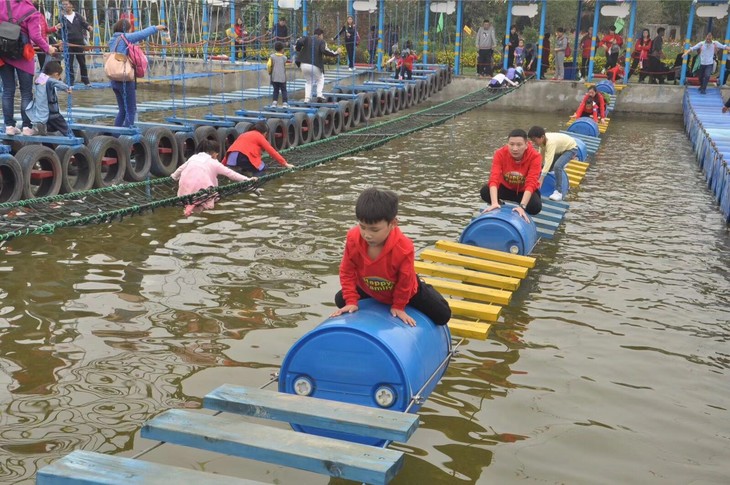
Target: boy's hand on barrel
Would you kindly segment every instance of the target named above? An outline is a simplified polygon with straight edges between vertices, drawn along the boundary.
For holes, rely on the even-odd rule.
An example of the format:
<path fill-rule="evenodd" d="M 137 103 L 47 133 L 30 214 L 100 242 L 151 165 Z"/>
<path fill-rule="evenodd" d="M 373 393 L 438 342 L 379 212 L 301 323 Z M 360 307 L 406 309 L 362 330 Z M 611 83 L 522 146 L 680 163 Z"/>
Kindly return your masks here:
<path fill-rule="evenodd" d="M 489 206 L 481 212 L 483 213 L 481 214 L 488 212 L 499 209 L 502 207 L 497 203 Z"/>
<path fill-rule="evenodd" d="M 337 310 L 330 315 L 330 317 L 335 317 L 343 314 L 344 313 L 353 313 L 358 311 L 359 309 L 360 308 L 356 305 L 345 305 L 345 306 Z"/>
<path fill-rule="evenodd" d="M 415 320 L 411 317 L 403 310 L 391 308 L 390 312 L 392 316 L 393 316 L 398 318 L 408 325 L 412 327 L 416 326 Z"/>
<path fill-rule="evenodd" d="M 513 212 L 515 212 L 527 222 L 528 222 L 529 224 L 530 220 L 525 210 L 520 206 L 518 206 L 513 209 Z"/>

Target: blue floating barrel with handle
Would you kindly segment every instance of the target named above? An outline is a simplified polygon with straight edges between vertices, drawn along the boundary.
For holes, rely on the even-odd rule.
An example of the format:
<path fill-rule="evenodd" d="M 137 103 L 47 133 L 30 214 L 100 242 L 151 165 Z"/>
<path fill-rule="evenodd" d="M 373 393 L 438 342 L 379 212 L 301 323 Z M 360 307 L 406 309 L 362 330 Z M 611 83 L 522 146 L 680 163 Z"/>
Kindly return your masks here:
<path fill-rule="evenodd" d="M 581 161 L 585 161 L 587 159 L 588 155 L 587 147 L 586 143 L 582 140 L 576 137 L 571 137 L 575 140 L 577 147 L 577 153 L 576 158 Z"/>
<path fill-rule="evenodd" d="M 279 391 L 291 394 L 296 394 L 396 411 L 406 411 L 417 392 L 423 400 L 430 395 L 447 367 L 443 363 L 451 352 L 450 334 L 447 325 L 437 326 L 418 310 L 406 306 L 406 312 L 416 320 L 416 327 L 411 327 L 391 315 L 389 307 L 372 299 L 364 299 L 359 302 L 357 312 L 330 318 L 300 338 L 288 351 L 280 370 Z M 306 426 L 292 425 L 298 431 L 377 446 L 384 443 L 379 439 Z M 408 411 L 414 413 L 420 408 L 421 400 L 413 404 Z"/>
<path fill-rule="evenodd" d="M 522 255 L 530 255 L 537 241 L 537 229 L 534 221 L 527 222 L 514 211 L 511 206 L 504 206 L 499 209 L 484 213 L 473 219 L 462 232 L 459 242 L 484 248 Z"/>
<path fill-rule="evenodd" d="M 575 120 L 567 129 L 568 132 L 596 137 L 599 137 L 600 135 L 598 124 L 591 118 L 586 117 L 582 117 Z"/>
<path fill-rule="evenodd" d="M 608 94 L 612 96 L 615 95 L 615 87 L 613 82 L 609 80 L 602 80 L 596 84 L 597 91 L 602 92 Z"/>
<path fill-rule="evenodd" d="M 545 177 L 542 182 L 540 189 L 541 193 L 547 196 L 553 193 L 556 189 L 556 179 L 553 171 L 550 171 Z M 562 178 L 562 187 L 560 187 L 559 192 L 564 195 L 568 194 L 569 188 L 569 181 L 567 176 Z"/>

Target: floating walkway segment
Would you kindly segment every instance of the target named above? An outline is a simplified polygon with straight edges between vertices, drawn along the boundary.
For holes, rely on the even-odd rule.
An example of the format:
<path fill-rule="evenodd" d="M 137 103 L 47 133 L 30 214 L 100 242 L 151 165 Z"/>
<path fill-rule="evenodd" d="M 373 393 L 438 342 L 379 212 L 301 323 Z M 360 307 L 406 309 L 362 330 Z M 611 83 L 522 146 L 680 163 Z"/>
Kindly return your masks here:
<path fill-rule="evenodd" d="M 706 180 L 709 189 L 715 196 L 726 222 L 730 224 L 730 168 L 727 163 L 730 158 L 730 113 L 722 113 L 723 101 L 721 91 L 716 88 L 708 88 L 705 95 L 700 95 L 698 89 L 692 88 L 686 88 L 683 100 L 683 108 L 685 129 L 694 148 L 695 155 Z"/>

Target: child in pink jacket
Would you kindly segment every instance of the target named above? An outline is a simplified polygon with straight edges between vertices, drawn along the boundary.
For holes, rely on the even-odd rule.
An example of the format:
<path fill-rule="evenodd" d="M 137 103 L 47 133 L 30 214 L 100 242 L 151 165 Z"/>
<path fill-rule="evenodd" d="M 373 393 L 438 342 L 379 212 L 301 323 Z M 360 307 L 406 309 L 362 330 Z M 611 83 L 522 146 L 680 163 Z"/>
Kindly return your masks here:
<path fill-rule="evenodd" d="M 235 172 L 219 162 L 217 158 L 220 150 L 220 144 L 214 140 L 204 139 L 199 146 L 200 152 L 192 156 L 171 175 L 172 180 L 179 180 L 178 196 L 190 195 L 208 187 L 218 187 L 218 176 L 222 175 L 236 182 L 241 182 L 250 180 L 257 181 L 256 177 L 250 178 Z M 194 212 L 201 212 L 206 209 L 214 208 L 216 197 L 212 197 L 204 201 L 186 205 L 184 212 L 185 216 L 189 216 Z"/>

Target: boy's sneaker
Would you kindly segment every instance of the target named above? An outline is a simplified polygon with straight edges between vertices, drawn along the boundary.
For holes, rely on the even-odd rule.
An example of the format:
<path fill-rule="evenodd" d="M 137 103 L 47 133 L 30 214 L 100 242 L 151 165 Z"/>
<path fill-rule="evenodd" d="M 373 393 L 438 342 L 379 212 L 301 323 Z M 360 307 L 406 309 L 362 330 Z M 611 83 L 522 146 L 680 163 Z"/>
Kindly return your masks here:
<path fill-rule="evenodd" d="M 23 127 L 22 131 L 22 135 L 27 136 L 32 136 L 37 134 L 37 132 L 32 128 L 27 127 Z"/>
<path fill-rule="evenodd" d="M 549 197 L 550 200 L 557 201 L 561 201 L 563 198 L 562 194 L 559 191 L 555 190 Z"/>
<path fill-rule="evenodd" d="M 310 98 L 304 98 L 303 101 L 305 103 L 309 103 L 311 101 Z"/>
<path fill-rule="evenodd" d="M 323 97 L 317 97 L 316 100 L 319 103 L 327 103 L 327 99 Z"/>
<path fill-rule="evenodd" d="M 273 107 L 277 107 L 277 101 L 272 101 L 271 106 Z"/>
<path fill-rule="evenodd" d="M 5 131 L 6 135 L 17 135 L 21 133 L 21 132 L 17 127 L 13 126 L 7 126 Z"/>
<path fill-rule="evenodd" d="M 43 136 L 47 135 L 47 128 L 45 123 L 39 123 L 41 122 L 37 123 L 34 123 L 34 127 L 36 134 Z"/>
<path fill-rule="evenodd" d="M 288 108 L 290 107 L 288 103 L 286 102 L 285 101 L 282 105 L 282 108 Z"/>

